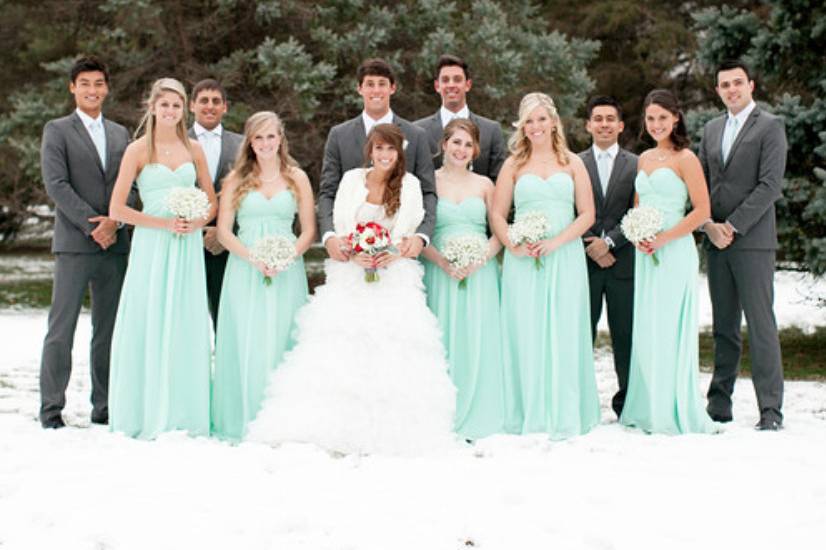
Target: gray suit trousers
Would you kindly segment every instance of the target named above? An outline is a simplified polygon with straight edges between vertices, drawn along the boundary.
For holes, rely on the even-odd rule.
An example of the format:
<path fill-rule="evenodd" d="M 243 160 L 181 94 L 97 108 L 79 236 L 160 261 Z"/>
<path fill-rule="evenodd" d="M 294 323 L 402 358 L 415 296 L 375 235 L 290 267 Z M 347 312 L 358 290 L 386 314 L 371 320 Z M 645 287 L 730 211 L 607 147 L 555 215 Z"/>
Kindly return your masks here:
<path fill-rule="evenodd" d="M 55 265 L 51 307 L 48 320 L 48 330 L 44 343 L 41 362 L 40 387 L 41 398 L 40 421 L 45 422 L 59 418 L 65 403 L 65 392 L 69 382 L 72 366 L 72 349 L 77 321 L 87 287 L 91 289 L 92 337 L 90 351 L 90 369 L 92 385 L 92 418 L 104 418 L 108 416 L 108 394 L 110 347 L 119 299 L 127 264 L 127 255 L 101 251 L 93 254 L 77 253 L 55 253 Z"/>
<path fill-rule="evenodd" d="M 744 249 L 729 249 L 719 250 L 712 247 L 708 252 L 708 279 L 713 315 L 713 327 L 715 347 L 715 365 L 713 377 L 708 392 L 708 410 L 710 414 L 730 417 L 732 409 L 732 395 L 739 368 L 739 362 L 742 350 L 741 331 L 742 317 L 745 313 L 748 331 L 752 376 L 761 416 L 782 420 L 783 377 L 780 347 L 773 307 L 774 292 L 773 279 L 776 254 L 774 250 Z"/>

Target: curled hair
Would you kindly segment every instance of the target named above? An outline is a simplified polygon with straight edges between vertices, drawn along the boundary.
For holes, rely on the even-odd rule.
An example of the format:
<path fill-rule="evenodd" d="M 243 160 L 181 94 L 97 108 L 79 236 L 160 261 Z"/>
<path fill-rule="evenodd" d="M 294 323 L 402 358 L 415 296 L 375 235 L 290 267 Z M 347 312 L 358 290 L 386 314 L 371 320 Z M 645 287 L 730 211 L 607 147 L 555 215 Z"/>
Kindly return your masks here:
<path fill-rule="evenodd" d="M 250 116 L 245 123 L 243 140 L 238 152 L 232 171 L 227 177 L 231 178 L 237 182 L 232 199 L 233 208 L 237 211 L 244 197 L 250 192 L 261 187 L 260 170 L 252 144 L 253 138 L 267 125 L 273 122 L 280 139 L 278 153 L 280 174 L 287 183 L 287 188 L 299 203 L 299 195 L 297 185 L 293 175 L 298 164 L 289 154 L 288 144 L 281 120 L 273 111 L 260 111 Z"/>
<path fill-rule="evenodd" d="M 376 144 L 383 143 L 389 145 L 395 149 L 398 154 L 396 162 L 387 177 L 386 184 L 382 199 L 382 204 L 388 217 L 392 216 L 399 210 L 402 182 L 406 169 L 404 150 L 404 134 L 395 124 L 375 124 L 369 133 L 363 151 L 366 167 L 371 163 L 373 149 Z"/>
<path fill-rule="evenodd" d="M 670 139 L 673 146 L 676 151 L 684 149 L 690 145 L 690 139 L 687 130 L 683 113 L 681 110 L 678 99 L 674 93 L 665 89 L 656 89 L 649 92 L 644 101 L 643 110 L 643 120 L 645 120 L 645 111 L 651 104 L 656 105 L 668 111 L 678 119 L 671 132 Z M 647 132 L 644 123 L 639 137 L 645 137 Z"/>
<path fill-rule="evenodd" d="M 571 153 L 567 145 L 561 120 L 552 98 L 546 94 L 538 92 L 533 92 L 524 96 L 520 103 L 519 110 L 519 119 L 514 125 L 516 130 L 511 136 L 508 142 L 509 151 L 514 158 L 516 169 L 520 168 L 528 162 L 532 153 L 532 145 L 525 132 L 525 125 L 530 114 L 538 107 L 544 108 L 554 122 L 551 138 L 551 145 L 558 163 L 562 166 L 567 166 L 570 161 L 569 157 Z"/>
<path fill-rule="evenodd" d="M 178 80 L 171 78 L 160 78 L 153 83 L 145 103 L 146 110 L 135 133 L 135 138 L 145 133 L 147 140 L 148 162 L 156 162 L 155 139 L 156 117 L 153 111 L 154 105 L 163 93 L 168 92 L 175 93 L 181 98 L 184 110 L 187 104 L 187 96 L 184 87 Z M 185 146 L 190 155 L 193 156 L 191 144 L 187 134 L 185 116 L 182 116 L 176 126 L 176 135 Z"/>
<path fill-rule="evenodd" d="M 461 130 L 467 132 L 470 136 L 473 143 L 473 149 L 472 160 L 474 160 L 480 155 L 480 132 L 478 127 L 471 120 L 462 118 L 457 118 L 450 121 L 445 128 L 443 132 L 442 142 L 442 152 L 444 147 L 450 139 L 456 132 Z"/>

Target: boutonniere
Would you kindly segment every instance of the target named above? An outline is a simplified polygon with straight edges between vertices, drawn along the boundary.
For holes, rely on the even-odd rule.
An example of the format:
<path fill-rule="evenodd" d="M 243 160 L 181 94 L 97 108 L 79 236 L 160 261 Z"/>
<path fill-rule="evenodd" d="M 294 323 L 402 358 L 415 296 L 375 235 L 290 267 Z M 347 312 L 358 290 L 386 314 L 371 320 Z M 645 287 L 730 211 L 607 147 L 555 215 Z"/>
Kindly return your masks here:
<path fill-rule="evenodd" d="M 406 150 L 409 144 L 408 140 L 405 139 L 403 142 L 403 149 Z"/>

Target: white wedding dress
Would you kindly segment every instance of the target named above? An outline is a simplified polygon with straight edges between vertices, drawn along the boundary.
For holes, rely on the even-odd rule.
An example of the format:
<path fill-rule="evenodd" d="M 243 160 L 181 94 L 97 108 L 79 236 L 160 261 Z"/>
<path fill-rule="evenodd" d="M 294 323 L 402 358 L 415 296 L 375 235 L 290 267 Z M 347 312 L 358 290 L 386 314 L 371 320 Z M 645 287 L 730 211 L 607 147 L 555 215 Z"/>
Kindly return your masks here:
<path fill-rule="evenodd" d="M 415 455 L 449 447 L 456 442 L 452 431 L 456 391 L 449 378 L 437 320 L 427 307 L 422 280 L 423 268 L 416 260 L 400 259 L 379 272 L 380 281 L 365 283 L 364 269 L 352 262 L 325 261 L 326 283 L 320 287 L 296 316 L 296 344 L 270 378 L 266 399 L 258 416 L 249 426 L 247 440 L 276 445 L 286 442 L 307 442 L 340 453 Z M 361 190 L 356 190 L 352 207 L 354 221 L 375 221 L 390 229 L 403 222 L 416 228 L 415 217 L 400 223 L 410 210 L 402 207 L 392 218 L 386 218 L 383 207 L 357 200 Z M 405 178 L 405 186 L 415 187 L 421 204 L 418 181 Z M 337 196 L 335 210 L 348 208 Z M 348 193 L 344 178 L 338 194 Z M 344 228 L 336 226 L 336 233 L 345 234 Z M 358 187 L 363 188 L 363 172 Z"/>

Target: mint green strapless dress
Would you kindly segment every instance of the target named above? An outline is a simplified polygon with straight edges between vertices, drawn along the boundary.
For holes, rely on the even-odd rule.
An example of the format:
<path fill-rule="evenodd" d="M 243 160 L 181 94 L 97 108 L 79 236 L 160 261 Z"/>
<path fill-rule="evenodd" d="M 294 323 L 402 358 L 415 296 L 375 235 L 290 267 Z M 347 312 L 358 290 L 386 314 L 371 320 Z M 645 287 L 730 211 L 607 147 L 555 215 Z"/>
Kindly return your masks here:
<path fill-rule="evenodd" d="M 652 258 L 638 251 L 635 258 L 634 315 L 628 391 L 620 422 L 653 433 L 676 434 L 696 432 L 711 433 L 717 429 L 705 411 L 703 398 L 698 385 L 698 335 L 697 300 L 699 260 L 693 236 L 687 235 L 669 243 L 656 252 L 660 265 L 655 265 Z M 656 207 L 663 213 L 665 230 L 676 225 L 685 215 L 688 193 L 686 185 L 673 170 L 661 166 L 649 175 L 640 170 L 634 182 L 640 205 Z"/>
<path fill-rule="evenodd" d="M 496 260 L 492 259 L 467 279 L 465 288 L 459 288 L 459 283 L 432 262 L 425 261 L 425 281 L 428 305 L 439 320 L 449 365 L 449 373 L 457 391 L 456 412 L 454 426 L 457 433 L 468 439 L 476 439 L 504 431 L 504 412 L 499 300 L 499 270 Z M 438 200 L 433 243 L 439 250 L 450 236 L 477 234 L 486 238 L 486 206 L 481 198 L 473 197 L 456 204 L 443 199 Z"/>
<path fill-rule="evenodd" d="M 166 431 L 185 430 L 194 435 L 209 435 L 209 390 L 211 343 L 205 277 L 202 234 L 199 230 L 181 236 L 164 229 L 136 227 L 133 236 L 130 255 L 114 329 L 111 357 L 109 404 L 111 430 L 142 439 L 151 439 Z M 162 164 L 147 164 L 138 175 L 137 183 L 145 214 L 162 217 L 173 217 L 165 205 L 166 196 L 174 188 L 195 186 L 196 170 L 191 162 L 180 166 L 174 171 Z"/>
<path fill-rule="evenodd" d="M 562 439 L 586 433 L 600 422 L 600 408 L 594 368 L 590 323 L 589 289 L 585 253 L 581 239 L 574 239 L 541 259 L 543 266 L 537 270 L 533 257 L 518 257 L 505 252 L 502 280 L 502 323 L 506 392 L 506 430 L 511 433 L 545 432 L 553 439 Z M 550 224 L 549 237 L 558 234 L 575 219 L 574 182 L 568 173 L 559 172 L 544 180 L 533 173 L 519 176 L 514 189 L 515 219 L 531 211 L 544 212 Z"/>
<path fill-rule="evenodd" d="M 299 258 L 287 269 L 273 277 L 270 285 L 264 285 L 264 276 L 248 262 L 232 254 L 229 258 L 224 276 L 218 320 L 211 411 L 212 433 L 218 437 L 234 441 L 240 440 L 245 434 L 247 424 L 257 415 L 266 392 L 268 376 L 279 364 L 285 351 L 293 346 L 292 334 L 296 311 L 307 302 L 308 289 L 303 260 Z M 237 212 L 238 236 L 245 246 L 250 247 L 260 238 L 279 235 L 295 241 L 292 226 L 297 210 L 295 198 L 290 191 L 283 191 L 268 199 L 255 189 L 244 197 Z"/>

